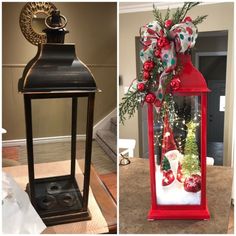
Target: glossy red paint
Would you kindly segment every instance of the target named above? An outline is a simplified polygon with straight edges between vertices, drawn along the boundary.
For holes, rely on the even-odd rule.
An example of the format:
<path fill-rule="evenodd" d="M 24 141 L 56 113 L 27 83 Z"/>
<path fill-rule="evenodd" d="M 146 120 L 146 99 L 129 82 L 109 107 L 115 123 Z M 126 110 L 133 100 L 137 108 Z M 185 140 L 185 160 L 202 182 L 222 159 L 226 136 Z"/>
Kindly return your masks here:
<path fill-rule="evenodd" d="M 174 95 L 183 96 L 200 96 L 201 102 L 201 168 L 202 183 L 201 192 L 201 201 L 200 205 L 158 205 L 157 199 L 156 182 L 155 176 L 156 168 L 154 156 L 154 142 L 153 119 L 153 104 L 148 104 L 148 126 L 149 148 L 150 177 L 151 189 L 151 208 L 148 215 L 148 220 L 180 219 L 206 219 L 204 220 L 210 219 L 210 214 L 207 206 L 206 191 L 206 140 L 206 135 L 207 126 L 206 122 L 207 108 L 207 94 L 210 90 L 208 89 L 204 78 L 200 72 L 192 65 L 190 55 L 180 55 L 179 58 L 183 66 L 183 69 L 179 76 L 181 83 L 180 88 L 173 92 Z"/>

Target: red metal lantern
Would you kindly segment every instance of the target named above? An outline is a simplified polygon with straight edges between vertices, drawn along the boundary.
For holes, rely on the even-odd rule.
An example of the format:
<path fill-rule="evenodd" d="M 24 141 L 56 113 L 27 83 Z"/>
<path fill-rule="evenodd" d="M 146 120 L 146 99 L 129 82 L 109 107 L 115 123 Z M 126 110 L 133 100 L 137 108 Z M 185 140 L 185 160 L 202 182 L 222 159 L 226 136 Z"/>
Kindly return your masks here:
<path fill-rule="evenodd" d="M 157 113 L 151 103 L 148 104 L 148 121 L 149 143 L 150 176 L 151 180 L 151 209 L 148 216 L 148 220 L 161 219 L 209 219 L 210 215 L 207 207 L 206 190 L 206 127 L 207 103 L 207 94 L 210 90 L 208 89 L 204 78 L 200 72 L 192 65 L 190 55 L 179 54 L 178 58 L 181 62 L 182 68 L 181 72 L 172 84 L 172 95 L 176 114 L 172 114 L 174 111 L 166 111 L 163 118 Z M 161 140 L 159 134 L 159 147 L 156 140 L 158 127 L 155 125 L 162 123 Z M 159 156 L 160 163 L 156 160 Z"/>

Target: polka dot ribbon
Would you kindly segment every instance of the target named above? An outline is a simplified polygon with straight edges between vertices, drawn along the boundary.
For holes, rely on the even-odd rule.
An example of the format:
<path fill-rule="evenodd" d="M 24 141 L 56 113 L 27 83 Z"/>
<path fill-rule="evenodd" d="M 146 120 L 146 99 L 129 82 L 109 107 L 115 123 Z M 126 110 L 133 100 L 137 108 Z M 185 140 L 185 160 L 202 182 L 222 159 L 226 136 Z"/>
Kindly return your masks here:
<path fill-rule="evenodd" d="M 141 41 L 143 45 L 143 48 L 140 53 L 140 58 L 143 63 L 146 61 L 151 59 L 155 56 L 157 56 L 156 52 L 159 52 L 158 56 L 161 60 L 164 67 L 164 70 L 161 75 L 159 81 L 159 86 L 156 95 L 157 98 L 161 103 L 165 92 L 164 87 L 165 81 L 167 77 L 175 68 L 177 64 L 177 54 L 186 52 L 190 48 L 194 47 L 196 40 L 198 31 L 195 25 L 190 21 L 183 22 L 175 25 L 168 31 L 165 29 L 163 30 L 157 21 L 154 21 L 140 28 Z"/>

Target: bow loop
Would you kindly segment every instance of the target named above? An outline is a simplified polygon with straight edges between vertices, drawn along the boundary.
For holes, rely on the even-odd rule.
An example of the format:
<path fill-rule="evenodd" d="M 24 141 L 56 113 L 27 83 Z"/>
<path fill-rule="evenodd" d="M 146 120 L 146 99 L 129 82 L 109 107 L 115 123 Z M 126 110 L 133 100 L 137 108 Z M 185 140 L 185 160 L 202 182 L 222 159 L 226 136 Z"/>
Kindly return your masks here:
<path fill-rule="evenodd" d="M 175 25 L 168 31 L 162 28 L 158 22 L 154 21 L 140 28 L 141 43 L 143 44 L 143 48 L 140 53 L 140 58 L 143 63 L 147 61 L 152 59 L 154 56 L 160 58 L 163 66 L 164 70 L 160 75 L 159 81 L 159 85 L 158 89 L 156 93 L 156 98 L 161 102 L 157 103 L 161 105 L 165 93 L 166 79 L 171 72 L 176 69 L 177 61 L 177 53 L 185 53 L 188 49 L 192 48 L 195 44 L 197 36 L 197 29 L 195 25 L 189 20 Z"/>

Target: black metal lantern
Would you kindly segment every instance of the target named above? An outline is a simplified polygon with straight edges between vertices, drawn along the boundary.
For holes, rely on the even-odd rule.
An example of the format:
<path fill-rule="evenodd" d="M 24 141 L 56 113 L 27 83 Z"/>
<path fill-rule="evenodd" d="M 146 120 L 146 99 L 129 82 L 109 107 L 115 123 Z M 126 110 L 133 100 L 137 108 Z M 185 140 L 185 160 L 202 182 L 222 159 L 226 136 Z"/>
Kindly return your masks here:
<path fill-rule="evenodd" d="M 32 204 L 42 218 L 46 225 L 53 225 L 57 224 L 91 219 L 88 208 L 88 203 L 90 176 L 91 155 L 92 145 L 93 118 L 95 93 L 97 89 L 93 76 L 87 67 L 76 57 L 75 44 L 64 44 L 64 40 L 65 34 L 69 32 L 65 30 L 66 18 L 60 15 L 60 11 L 54 10 L 50 16 L 45 20 L 47 27 L 44 31 L 51 43 L 39 44 L 37 54 L 27 65 L 24 70 L 22 78 L 19 81 L 19 91 L 23 93 L 24 97 L 26 131 L 28 164 L 29 184 L 27 184 L 26 190 L 30 197 Z M 69 175 L 35 179 L 33 146 L 32 119 L 31 101 L 34 99 L 49 99 L 51 98 L 71 98 L 72 104 L 71 148 L 71 167 Z M 87 97 L 88 101 L 87 110 L 87 120 L 86 137 L 85 160 L 83 195 L 77 184 L 75 177 L 76 155 L 77 111 L 77 101 L 79 97 Z M 64 23 L 60 20 L 64 18 Z"/>

